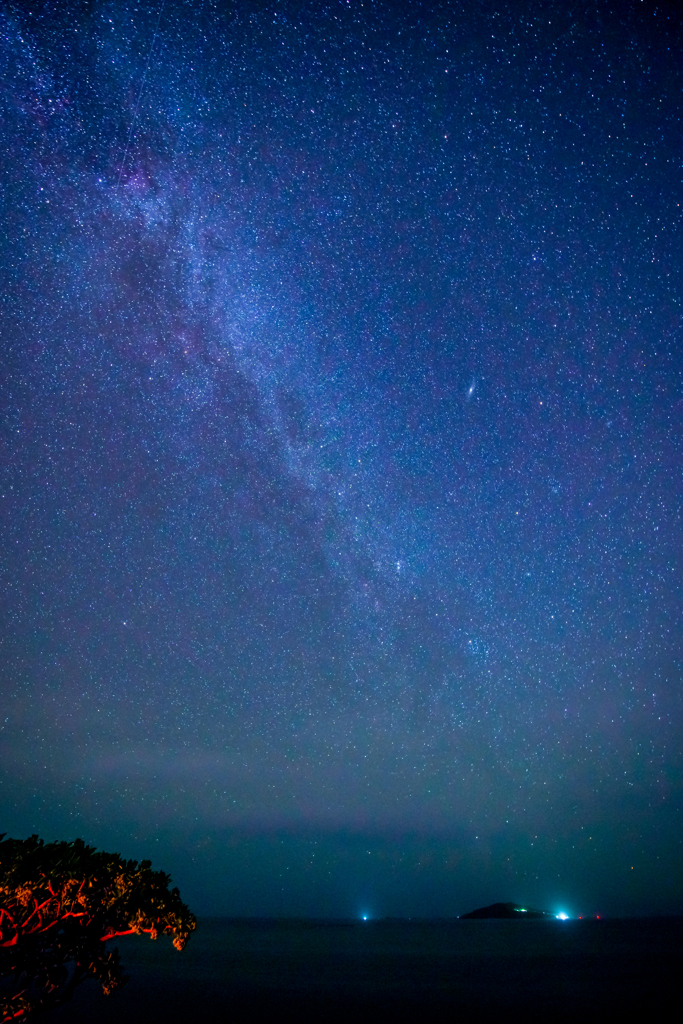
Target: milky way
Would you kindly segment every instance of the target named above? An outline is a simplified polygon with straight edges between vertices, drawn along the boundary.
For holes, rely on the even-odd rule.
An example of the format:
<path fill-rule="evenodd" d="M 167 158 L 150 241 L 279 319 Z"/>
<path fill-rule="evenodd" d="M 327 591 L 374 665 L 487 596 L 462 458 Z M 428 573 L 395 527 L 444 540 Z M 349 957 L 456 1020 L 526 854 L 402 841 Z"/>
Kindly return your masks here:
<path fill-rule="evenodd" d="M 668 6 L 625 2 L 616 14 L 582 3 L 408 5 L 167 3 L 2 4 L 2 429 L 0 466 L 2 533 L 2 808 L 6 831 L 85 840 L 165 866 L 201 912 L 355 914 L 362 903 L 378 913 L 458 913 L 479 897 L 628 912 L 681 908 L 681 325 L 681 23 Z"/>

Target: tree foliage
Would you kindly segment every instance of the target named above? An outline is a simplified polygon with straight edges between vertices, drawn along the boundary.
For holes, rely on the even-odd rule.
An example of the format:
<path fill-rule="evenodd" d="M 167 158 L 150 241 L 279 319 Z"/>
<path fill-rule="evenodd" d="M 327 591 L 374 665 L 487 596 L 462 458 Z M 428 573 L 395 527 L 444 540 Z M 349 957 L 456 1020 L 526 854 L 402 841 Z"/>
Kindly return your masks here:
<path fill-rule="evenodd" d="M 0 1024 L 26 1017 L 31 1011 L 56 1005 L 70 999 L 77 984 L 89 976 L 99 980 L 106 995 L 126 983 L 117 950 L 107 950 L 106 941 L 127 934 L 173 935 L 173 946 L 182 951 L 196 925 L 196 918 L 182 902 L 177 888 L 169 890 L 170 876 L 151 869 L 151 861 L 126 861 L 116 854 L 110 854 L 85 845 L 82 841 L 45 843 L 35 835 L 22 841 L 0 838 Z"/>

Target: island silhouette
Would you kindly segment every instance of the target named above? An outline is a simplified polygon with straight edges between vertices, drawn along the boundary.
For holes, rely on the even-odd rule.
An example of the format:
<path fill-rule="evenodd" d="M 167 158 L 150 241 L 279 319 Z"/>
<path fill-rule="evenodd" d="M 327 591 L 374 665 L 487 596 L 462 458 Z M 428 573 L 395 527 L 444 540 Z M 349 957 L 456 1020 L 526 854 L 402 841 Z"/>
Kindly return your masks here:
<path fill-rule="evenodd" d="M 460 915 L 460 919 L 554 919 L 555 915 L 548 912 L 520 905 L 510 902 L 499 902 L 482 908 L 476 909 L 464 915 Z"/>

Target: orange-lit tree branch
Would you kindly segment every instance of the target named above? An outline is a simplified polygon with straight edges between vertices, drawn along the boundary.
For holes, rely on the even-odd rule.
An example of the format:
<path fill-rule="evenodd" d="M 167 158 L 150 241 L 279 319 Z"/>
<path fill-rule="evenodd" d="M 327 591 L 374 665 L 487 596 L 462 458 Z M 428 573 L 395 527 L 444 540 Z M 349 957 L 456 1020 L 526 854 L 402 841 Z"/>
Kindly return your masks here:
<path fill-rule="evenodd" d="M 117 952 L 106 949 L 107 940 L 129 934 L 172 935 L 175 948 L 182 950 L 196 925 L 195 918 L 181 900 L 177 889 L 169 890 L 170 877 L 160 871 L 152 871 L 150 861 L 125 861 L 116 854 L 99 852 L 80 841 L 45 844 L 36 835 L 22 841 L 0 838 L 0 973 L 4 991 L 0 998 L 0 1024 L 24 1018 L 34 1010 L 68 1001 L 78 983 L 88 977 L 98 978 L 106 995 L 125 983 Z"/>

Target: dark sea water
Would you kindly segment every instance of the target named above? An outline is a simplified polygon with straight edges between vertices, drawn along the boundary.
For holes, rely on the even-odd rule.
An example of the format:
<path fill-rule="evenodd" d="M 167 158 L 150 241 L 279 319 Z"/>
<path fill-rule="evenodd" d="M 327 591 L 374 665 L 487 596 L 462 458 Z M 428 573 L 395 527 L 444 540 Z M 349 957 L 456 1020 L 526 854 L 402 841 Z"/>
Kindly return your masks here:
<path fill-rule="evenodd" d="M 133 937 L 117 940 L 121 958 L 131 979 L 125 989 L 104 998 L 94 982 L 83 984 L 72 1002 L 49 1016 L 55 1024 L 176 1021 L 203 1022 L 310 1021 L 356 1021 L 615 1020 L 639 1018 L 660 1021 L 680 1021 L 683 972 L 683 918 L 560 921 L 402 921 L 344 922 L 203 919 L 183 954 L 174 950 L 169 941 Z"/>

